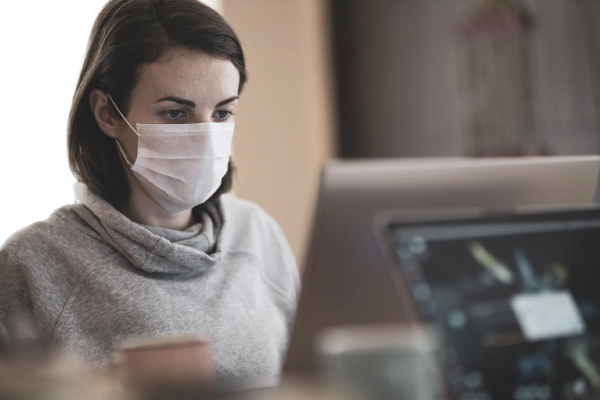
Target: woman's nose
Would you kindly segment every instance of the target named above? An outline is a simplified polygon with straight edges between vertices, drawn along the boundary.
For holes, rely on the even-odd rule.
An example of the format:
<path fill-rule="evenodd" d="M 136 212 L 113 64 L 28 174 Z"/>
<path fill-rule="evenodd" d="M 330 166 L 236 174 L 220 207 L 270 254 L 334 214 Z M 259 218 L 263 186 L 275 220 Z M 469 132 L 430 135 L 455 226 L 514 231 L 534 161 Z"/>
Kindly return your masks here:
<path fill-rule="evenodd" d="M 206 111 L 200 112 L 196 114 L 195 123 L 204 123 L 211 122 L 212 120 L 212 110 L 208 111 Z"/>

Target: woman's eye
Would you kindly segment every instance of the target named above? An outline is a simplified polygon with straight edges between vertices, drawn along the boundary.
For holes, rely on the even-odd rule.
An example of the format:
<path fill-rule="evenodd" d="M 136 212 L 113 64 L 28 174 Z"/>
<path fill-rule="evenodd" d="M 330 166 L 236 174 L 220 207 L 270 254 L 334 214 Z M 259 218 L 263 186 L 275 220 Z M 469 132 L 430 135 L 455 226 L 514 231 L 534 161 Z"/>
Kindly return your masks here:
<path fill-rule="evenodd" d="M 218 119 L 223 120 L 227 119 L 230 115 L 234 115 L 233 114 L 231 111 L 221 110 L 217 110 L 213 115 L 214 117 Z"/>
<path fill-rule="evenodd" d="M 173 119 L 179 119 L 185 117 L 185 113 L 183 111 L 179 110 L 169 110 L 167 113 L 168 118 Z"/>

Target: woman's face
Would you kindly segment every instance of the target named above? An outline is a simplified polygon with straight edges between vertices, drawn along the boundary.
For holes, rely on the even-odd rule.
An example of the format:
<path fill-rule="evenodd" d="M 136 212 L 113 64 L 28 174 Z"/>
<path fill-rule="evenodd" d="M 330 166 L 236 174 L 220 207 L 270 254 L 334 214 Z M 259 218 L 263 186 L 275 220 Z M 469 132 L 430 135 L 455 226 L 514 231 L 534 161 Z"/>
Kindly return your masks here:
<path fill-rule="evenodd" d="M 135 129 L 136 123 L 149 124 L 169 124 L 217 122 L 233 122 L 235 109 L 238 103 L 239 72 L 230 61 L 191 50 L 181 48 L 175 50 L 161 61 L 141 66 L 137 75 L 138 79 L 130 95 L 129 107 L 126 117 Z M 137 136 L 125 122 L 121 121 L 117 126 L 115 132 L 131 161 L 135 162 L 137 155 Z"/>

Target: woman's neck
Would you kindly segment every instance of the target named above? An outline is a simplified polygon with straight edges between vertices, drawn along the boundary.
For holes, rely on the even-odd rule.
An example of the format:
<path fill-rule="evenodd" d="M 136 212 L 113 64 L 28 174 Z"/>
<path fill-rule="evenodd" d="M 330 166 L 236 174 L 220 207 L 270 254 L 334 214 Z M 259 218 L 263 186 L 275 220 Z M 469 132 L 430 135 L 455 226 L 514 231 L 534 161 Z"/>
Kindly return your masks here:
<path fill-rule="evenodd" d="M 169 213 L 156 202 L 137 181 L 133 176 L 129 176 L 129 181 L 131 189 L 129 199 L 119 210 L 132 221 L 141 224 L 149 226 L 178 230 L 185 230 L 195 223 L 191 209 L 186 210 L 176 213 Z"/>

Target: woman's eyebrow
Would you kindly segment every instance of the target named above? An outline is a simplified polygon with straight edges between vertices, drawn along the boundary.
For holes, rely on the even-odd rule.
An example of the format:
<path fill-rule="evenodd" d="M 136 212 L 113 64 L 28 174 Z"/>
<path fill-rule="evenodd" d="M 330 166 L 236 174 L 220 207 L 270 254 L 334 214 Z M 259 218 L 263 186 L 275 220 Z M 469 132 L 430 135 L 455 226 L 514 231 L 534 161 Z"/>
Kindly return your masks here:
<path fill-rule="evenodd" d="M 155 102 L 167 101 L 171 101 L 194 108 L 196 107 L 196 103 L 190 100 L 188 100 L 181 98 L 173 96 L 168 96 L 160 99 Z"/>
<path fill-rule="evenodd" d="M 234 96 L 217 103 L 216 108 L 220 107 L 224 105 L 234 101 L 238 99 L 240 97 L 238 96 Z"/>

